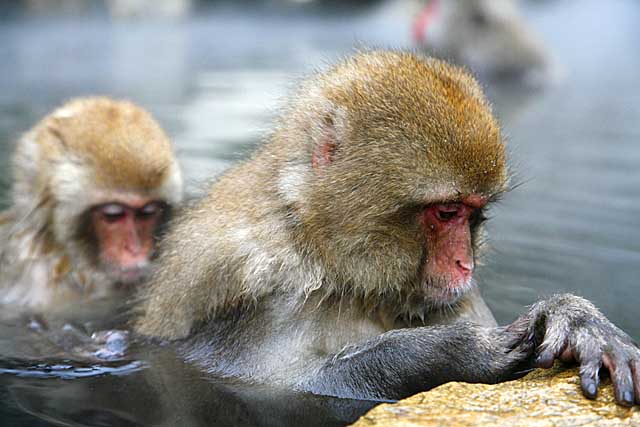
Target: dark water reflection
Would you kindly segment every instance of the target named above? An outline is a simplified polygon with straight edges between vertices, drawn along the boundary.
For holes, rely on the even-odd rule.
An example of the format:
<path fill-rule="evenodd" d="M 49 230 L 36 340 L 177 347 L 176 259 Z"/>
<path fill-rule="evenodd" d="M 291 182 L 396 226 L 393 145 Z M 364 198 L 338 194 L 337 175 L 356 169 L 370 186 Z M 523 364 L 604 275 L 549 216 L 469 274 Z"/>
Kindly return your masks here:
<path fill-rule="evenodd" d="M 508 322 L 537 298 L 556 292 L 571 291 L 591 299 L 622 328 L 640 339 L 637 315 L 640 302 L 640 85 L 640 5 L 633 0 L 608 2 L 567 0 L 530 3 L 526 11 L 534 26 L 543 34 L 564 72 L 564 79 L 544 93 L 530 93 L 508 86 L 488 87 L 509 141 L 516 177 L 523 185 L 508 195 L 492 214 L 492 251 L 480 274 L 486 299 L 501 323 Z M 269 126 L 273 109 L 299 76 L 350 50 L 358 41 L 381 46 L 404 46 L 409 35 L 399 18 L 368 10 L 345 17 L 309 15 L 284 16 L 225 9 L 183 23 L 111 23 L 99 17 L 82 20 L 11 20 L 0 24 L 0 187 L 6 190 L 11 142 L 54 106 L 73 96 L 96 93 L 130 98 L 152 111 L 175 140 L 191 193 L 197 193 L 201 182 L 221 172 L 229 163 L 245 156 Z M 136 348 L 130 361 L 145 361 L 147 368 L 89 378 L 45 379 L 0 374 L 0 425 L 168 425 L 341 425 L 353 419 L 373 403 L 316 397 L 210 379 L 175 359 L 169 349 Z M 65 355 L 30 333 L 19 323 L 0 325 L 0 356 L 23 369 L 48 354 Z"/>
<path fill-rule="evenodd" d="M 111 364 L 109 373 L 90 378 L 74 377 L 72 373 L 63 378 L 36 378 L 29 376 L 0 375 L 0 421 L 13 422 L 17 425 L 113 426 L 281 426 L 285 425 L 324 426 L 339 426 L 352 422 L 377 403 L 316 396 L 256 385 L 245 384 L 214 378 L 204 378 L 200 371 L 179 361 L 170 350 L 161 348 L 143 349 L 133 350 L 132 357 L 144 358 L 147 368 L 141 369 L 133 363 Z"/>

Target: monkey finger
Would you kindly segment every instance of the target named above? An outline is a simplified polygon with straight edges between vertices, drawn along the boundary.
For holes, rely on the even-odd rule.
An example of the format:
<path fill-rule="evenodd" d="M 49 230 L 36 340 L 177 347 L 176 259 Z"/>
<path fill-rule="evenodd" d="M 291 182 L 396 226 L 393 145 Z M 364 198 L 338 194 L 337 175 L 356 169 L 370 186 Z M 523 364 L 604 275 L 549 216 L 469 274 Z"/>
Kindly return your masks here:
<path fill-rule="evenodd" d="M 552 367 L 555 360 L 563 355 L 567 351 L 571 352 L 568 346 L 564 343 L 553 342 L 549 343 L 550 342 L 545 341 L 540 347 L 539 353 L 535 361 L 535 365 L 538 367 L 547 369 Z"/>
<path fill-rule="evenodd" d="M 539 353 L 535 360 L 535 366 L 541 368 L 547 369 L 552 367 L 556 358 L 555 352 L 550 349 L 546 349 Z"/>
<path fill-rule="evenodd" d="M 632 406 L 634 403 L 634 389 L 632 381 L 632 373 L 628 362 L 615 360 L 615 356 L 606 354 L 603 358 L 603 364 L 609 371 L 613 385 L 615 398 L 618 403 L 624 406 Z"/>
<path fill-rule="evenodd" d="M 544 334 L 544 338 L 538 350 L 538 355 L 535 361 L 536 366 L 543 368 L 549 368 L 553 366 L 555 359 L 559 358 L 568 345 L 568 337 L 566 329 L 561 319 L 556 319 L 550 318 L 546 320 Z"/>
<path fill-rule="evenodd" d="M 601 360 L 593 360 L 588 363 L 584 364 L 580 366 L 580 372 L 581 388 L 584 394 L 587 398 L 594 399 L 596 398 L 600 381 L 598 373 L 602 365 Z"/>
<path fill-rule="evenodd" d="M 640 360 L 631 360 L 630 365 L 634 387 L 635 403 L 640 405 Z"/>

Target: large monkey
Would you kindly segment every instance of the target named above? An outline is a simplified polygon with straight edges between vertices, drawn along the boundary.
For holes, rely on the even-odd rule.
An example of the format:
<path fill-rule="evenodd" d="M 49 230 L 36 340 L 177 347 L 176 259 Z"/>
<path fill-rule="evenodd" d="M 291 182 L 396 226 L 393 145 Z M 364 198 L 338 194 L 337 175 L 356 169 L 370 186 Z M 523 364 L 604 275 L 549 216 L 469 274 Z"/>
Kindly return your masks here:
<path fill-rule="evenodd" d="M 392 51 L 361 53 L 302 84 L 271 138 L 252 158 L 227 172 L 214 184 L 205 198 L 179 219 L 164 243 L 157 272 L 143 296 L 137 333 L 174 342 L 185 358 L 218 375 L 246 378 L 334 396 L 395 399 L 453 380 L 490 383 L 514 377 L 535 358 L 537 365 L 549 366 L 555 358 L 574 358 L 580 363 L 582 389 L 588 397 L 596 396 L 601 364 L 610 370 L 619 403 L 629 405 L 640 400 L 640 352 L 628 336 L 612 324 L 588 301 L 572 295 L 558 295 L 538 303 L 508 327 L 498 327 L 478 292 L 473 277 L 487 207 L 508 188 L 508 171 L 499 128 L 477 82 L 464 71 L 440 61 Z"/>
<path fill-rule="evenodd" d="M 158 233 L 170 214 L 171 208 L 181 200 L 182 190 L 181 174 L 167 136 L 150 115 L 132 103 L 101 98 L 75 99 L 52 112 L 19 140 L 13 161 L 14 183 L 12 191 L 13 206 L 0 216 L 0 303 L 47 311 L 66 303 L 107 295 L 115 289 L 140 282 L 148 272 Z"/>

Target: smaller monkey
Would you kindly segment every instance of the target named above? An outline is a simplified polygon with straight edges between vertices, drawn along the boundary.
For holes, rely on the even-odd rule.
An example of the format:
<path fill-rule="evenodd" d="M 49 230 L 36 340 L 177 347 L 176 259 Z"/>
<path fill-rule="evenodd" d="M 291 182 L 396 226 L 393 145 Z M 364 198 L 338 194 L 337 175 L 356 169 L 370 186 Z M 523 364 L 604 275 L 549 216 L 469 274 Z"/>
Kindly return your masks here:
<path fill-rule="evenodd" d="M 12 206 L 0 215 L 0 304 L 45 311 L 51 311 L 69 302 L 106 296 L 118 289 L 126 289 L 141 282 L 147 274 L 155 251 L 156 241 L 173 208 L 182 199 L 182 177 L 169 139 L 150 114 L 130 102 L 97 97 L 75 99 L 55 110 L 19 139 L 13 160 Z"/>

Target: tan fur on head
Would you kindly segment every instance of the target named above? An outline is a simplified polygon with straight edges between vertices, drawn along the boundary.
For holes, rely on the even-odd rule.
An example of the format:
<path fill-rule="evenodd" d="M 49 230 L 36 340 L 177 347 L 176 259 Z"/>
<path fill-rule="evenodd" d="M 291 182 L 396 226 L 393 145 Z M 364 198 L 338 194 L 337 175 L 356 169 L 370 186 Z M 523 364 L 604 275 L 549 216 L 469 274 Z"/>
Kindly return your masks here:
<path fill-rule="evenodd" d="M 41 185 L 50 180 L 60 168 L 67 168 L 74 163 L 88 165 L 88 176 L 84 177 L 97 187 L 106 190 L 147 192 L 161 187 L 171 174 L 175 172 L 175 162 L 171 146 L 165 133 L 147 112 L 127 101 L 116 101 L 106 98 L 78 98 L 67 103 L 42 120 L 31 134 L 31 138 L 25 138 L 17 150 L 37 151 L 38 170 L 42 171 L 37 179 Z M 27 140 L 32 140 L 38 148 L 26 148 Z M 15 171 L 19 180 L 20 169 Z"/>
<path fill-rule="evenodd" d="M 180 220 L 166 242 L 158 271 L 141 307 L 144 313 L 137 327 L 142 334 L 173 338 L 185 336 L 202 322 L 243 302 L 259 301 L 264 296 L 278 291 L 288 294 L 294 305 L 314 294 L 324 301 L 335 297 L 357 299 L 365 304 L 388 300 L 400 314 L 412 315 L 412 300 L 423 304 L 425 297 L 416 279 L 420 264 L 421 242 L 412 207 L 431 203 L 457 201 L 465 195 L 477 194 L 490 198 L 506 189 L 508 178 L 504 148 L 498 126 L 477 82 L 463 70 L 438 60 L 402 52 L 376 51 L 361 53 L 306 81 L 286 108 L 270 141 L 250 160 L 226 173 L 211 189 L 210 194 Z"/>

